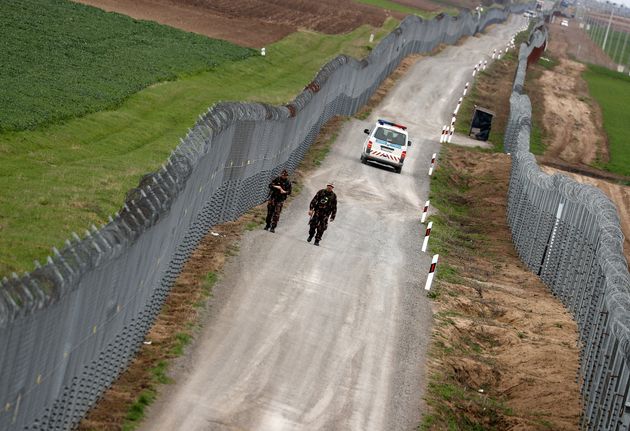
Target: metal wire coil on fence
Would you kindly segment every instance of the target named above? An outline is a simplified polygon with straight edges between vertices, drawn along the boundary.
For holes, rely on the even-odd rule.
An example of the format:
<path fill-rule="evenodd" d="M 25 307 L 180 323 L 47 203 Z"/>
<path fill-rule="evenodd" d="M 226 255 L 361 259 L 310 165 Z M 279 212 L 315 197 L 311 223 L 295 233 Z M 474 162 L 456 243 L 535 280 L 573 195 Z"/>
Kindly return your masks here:
<path fill-rule="evenodd" d="M 583 401 L 582 429 L 595 430 L 628 430 L 630 426 L 630 368 L 628 362 L 630 355 L 630 277 L 623 253 L 623 236 L 615 206 L 600 190 L 592 186 L 580 184 L 560 174 L 548 175 L 541 171 L 529 149 L 531 124 L 531 104 L 524 90 L 526 67 L 531 54 L 546 44 L 547 32 L 543 26 L 537 26 L 530 35 L 529 41 L 520 46 L 518 67 L 510 100 L 510 113 L 505 135 L 505 151 L 513 156 L 508 197 L 508 221 L 517 252 L 530 269 L 538 275 L 573 314 L 577 322 L 582 346 L 580 358 L 580 376 Z"/>

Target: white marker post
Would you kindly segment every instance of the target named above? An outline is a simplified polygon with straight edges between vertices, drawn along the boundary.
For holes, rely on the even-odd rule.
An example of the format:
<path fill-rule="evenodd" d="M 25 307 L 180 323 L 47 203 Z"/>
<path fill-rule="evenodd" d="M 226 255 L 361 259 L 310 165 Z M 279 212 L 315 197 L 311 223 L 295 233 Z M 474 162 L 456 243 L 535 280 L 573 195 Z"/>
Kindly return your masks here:
<path fill-rule="evenodd" d="M 432 261 L 427 279 L 425 286 L 425 291 L 430 291 L 433 279 L 436 269 L 438 261 L 439 255 L 437 254 L 433 256 Z"/>
<path fill-rule="evenodd" d="M 477 72 L 477 67 L 476 64 L 472 73 L 473 78 L 476 74 Z"/>
<path fill-rule="evenodd" d="M 432 175 L 435 164 L 436 157 L 436 153 L 433 153 L 431 162 L 428 174 L 430 176 Z"/>
<path fill-rule="evenodd" d="M 502 50 L 499 50 L 498 56 L 497 59 L 500 60 L 502 55 Z"/>
<path fill-rule="evenodd" d="M 264 46 L 262 49 L 261 47 L 261 56 L 266 56 L 266 50 Z"/>
<path fill-rule="evenodd" d="M 455 128 L 454 125 L 451 125 L 449 133 L 447 140 L 447 143 L 451 143 L 452 138 L 454 133 Z"/>
<path fill-rule="evenodd" d="M 425 232 L 425 235 L 422 247 L 422 252 L 426 252 L 429 238 L 432 227 L 432 222 L 429 222 Z"/>
<path fill-rule="evenodd" d="M 463 96 L 466 96 L 468 90 L 469 84 L 469 82 L 466 82 L 465 87 L 463 92 Z"/>
<path fill-rule="evenodd" d="M 370 35 L 369 41 L 371 44 L 374 40 L 374 35 L 372 32 Z"/>
<path fill-rule="evenodd" d="M 460 97 L 458 101 L 457 105 L 454 111 L 453 115 L 456 116 L 461 105 L 463 100 L 463 97 Z"/>
<path fill-rule="evenodd" d="M 431 201 L 427 200 L 423 209 L 423 210 L 421 218 L 421 222 L 424 223 L 426 219 L 430 202 Z"/>
<path fill-rule="evenodd" d="M 485 71 L 487 66 L 487 61 L 485 60 L 484 59 L 483 66 L 482 70 Z"/>
<path fill-rule="evenodd" d="M 493 50 L 492 59 L 495 59 L 496 55 L 496 49 Z"/>
<path fill-rule="evenodd" d="M 443 126 L 440 138 L 440 143 L 444 143 L 445 142 L 448 129 L 447 125 Z"/>

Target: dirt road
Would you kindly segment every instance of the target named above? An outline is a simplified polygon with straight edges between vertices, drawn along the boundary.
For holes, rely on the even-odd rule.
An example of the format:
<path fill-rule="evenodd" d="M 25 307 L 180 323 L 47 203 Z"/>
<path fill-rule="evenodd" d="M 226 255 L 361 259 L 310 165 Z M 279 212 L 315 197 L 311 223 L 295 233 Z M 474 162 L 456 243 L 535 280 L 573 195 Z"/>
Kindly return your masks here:
<path fill-rule="evenodd" d="M 425 379 L 425 355 L 429 340 L 431 320 L 430 305 L 422 290 L 431 257 L 420 252 L 420 233 L 419 212 L 427 196 L 429 182 L 426 173 L 431 154 L 439 149 L 437 138 L 476 62 L 514 35 L 517 25 L 495 26 L 487 36 L 470 38 L 462 44 L 416 63 L 365 122 L 353 119 L 345 123 L 324 165 L 306 183 L 303 191 L 287 209 L 275 234 L 260 230 L 244 235 L 239 254 L 226 266 L 224 279 L 214 288 L 214 309 L 186 364 L 182 364 L 174 386 L 166 386 L 166 392 L 151 409 L 143 430 L 301 430 L 308 429 L 385 430 L 414 429 L 420 420 Z M 359 163 L 360 148 L 364 138 L 363 129 L 371 126 L 377 117 L 391 118 L 408 125 L 413 144 L 402 173 Z M 332 178 L 339 201 L 338 218 L 330 225 L 319 248 L 307 243 L 307 211 L 309 199 Z"/>

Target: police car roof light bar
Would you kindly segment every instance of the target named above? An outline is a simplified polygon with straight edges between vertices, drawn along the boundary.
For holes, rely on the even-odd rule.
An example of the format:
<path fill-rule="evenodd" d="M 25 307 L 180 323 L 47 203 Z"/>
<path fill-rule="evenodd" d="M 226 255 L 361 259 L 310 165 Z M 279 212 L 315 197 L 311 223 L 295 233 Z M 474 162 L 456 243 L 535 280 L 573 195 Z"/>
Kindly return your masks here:
<path fill-rule="evenodd" d="M 377 120 L 380 125 L 388 125 L 400 128 L 400 129 L 405 130 L 407 129 L 407 127 L 388 121 L 380 119 Z"/>

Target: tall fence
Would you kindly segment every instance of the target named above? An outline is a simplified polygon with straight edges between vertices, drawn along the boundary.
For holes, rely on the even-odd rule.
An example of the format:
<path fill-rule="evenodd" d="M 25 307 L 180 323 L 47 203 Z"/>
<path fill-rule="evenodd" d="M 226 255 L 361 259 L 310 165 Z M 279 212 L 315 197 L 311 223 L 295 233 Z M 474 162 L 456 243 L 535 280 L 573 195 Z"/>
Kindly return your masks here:
<path fill-rule="evenodd" d="M 0 430 L 34 430 L 65 429 L 73 428 L 126 366 L 137 351 L 188 257 L 211 226 L 236 218 L 266 198 L 268 181 L 282 169 L 294 170 L 322 127 L 333 116 L 355 114 L 406 55 L 431 51 L 441 43 L 452 44 L 463 36 L 475 34 L 489 25 L 506 20 L 509 10 L 490 9 L 484 14 L 461 13 L 458 17 L 441 16 L 429 21 L 409 16 L 362 61 L 341 55 L 325 65 L 315 78 L 292 103 L 280 107 L 261 104 L 223 103 L 214 106 L 201 116 L 159 171 L 144 176 L 138 187 L 129 192 L 124 207 L 101 228 L 93 227 L 81 237 L 75 234 L 61 251 L 53 249 L 53 255 L 31 273 L 3 279 L 0 288 Z M 512 12 L 521 12 L 527 5 L 512 7 Z"/>
<path fill-rule="evenodd" d="M 616 209 L 609 199 L 597 188 L 578 183 L 560 174 L 551 176 L 542 172 L 529 150 L 531 121 L 531 103 L 524 91 L 527 63 L 539 55 L 547 40 L 545 27 L 539 26 L 531 33 L 529 42 L 520 46 L 518 67 L 510 100 L 510 114 L 505 135 L 505 150 L 513 156 L 508 198 L 508 221 L 516 248 L 521 258 L 533 272 L 537 273 L 572 313 L 577 322 L 582 346 L 580 360 L 580 377 L 583 402 L 582 429 L 595 430 L 628 430 L 630 426 L 630 369 L 628 361 L 630 357 L 630 277 L 623 253 L 623 237 Z"/>

